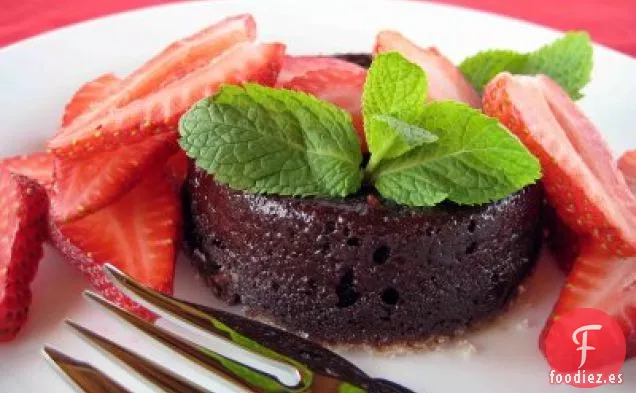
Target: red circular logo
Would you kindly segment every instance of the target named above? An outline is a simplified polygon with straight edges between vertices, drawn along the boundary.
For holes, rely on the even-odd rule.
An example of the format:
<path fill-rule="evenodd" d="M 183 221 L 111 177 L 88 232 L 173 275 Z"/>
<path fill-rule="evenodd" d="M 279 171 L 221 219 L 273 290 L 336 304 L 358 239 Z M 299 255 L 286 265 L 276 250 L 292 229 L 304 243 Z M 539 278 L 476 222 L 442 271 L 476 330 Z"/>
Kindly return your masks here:
<path fill-rule="evenodd" d="M 619 372 L 625 359 L 626 353 L 626 343 L 624 334 L 619 324 L 613 318 L 603 311 L 587 308 L 573 310 L 556 320 L 550 329 L 545 340 L 545 351 L 548 362 L 552 369 L 550 373 L 550 383 L 563 383 L 578 387 L 594 387 L 609 383 L 622 383 L 622 376 Z"/>

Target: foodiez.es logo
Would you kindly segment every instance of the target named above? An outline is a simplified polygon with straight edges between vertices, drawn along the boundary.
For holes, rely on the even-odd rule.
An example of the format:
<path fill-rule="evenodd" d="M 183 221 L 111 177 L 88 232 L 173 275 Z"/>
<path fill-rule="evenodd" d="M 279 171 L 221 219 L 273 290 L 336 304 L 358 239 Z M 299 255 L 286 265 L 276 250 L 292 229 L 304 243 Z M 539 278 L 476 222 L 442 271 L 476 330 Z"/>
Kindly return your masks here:
<path fill-rule="evenodd" d="M 626 357 L 626 346 L 624 334 L 619 324 L 611 316 L 599 310 L 586 308 L 574 310 L 562 316 L 554 322 L 547 334 L 545 341 L 545 353 L 551 368 L 549 378 L 550 384 L 568 384 L 573 386 L 586 388 L 599 386 L 605 384 L 619 384 L 623 382 L 623 375 L 619 372 Z"/>

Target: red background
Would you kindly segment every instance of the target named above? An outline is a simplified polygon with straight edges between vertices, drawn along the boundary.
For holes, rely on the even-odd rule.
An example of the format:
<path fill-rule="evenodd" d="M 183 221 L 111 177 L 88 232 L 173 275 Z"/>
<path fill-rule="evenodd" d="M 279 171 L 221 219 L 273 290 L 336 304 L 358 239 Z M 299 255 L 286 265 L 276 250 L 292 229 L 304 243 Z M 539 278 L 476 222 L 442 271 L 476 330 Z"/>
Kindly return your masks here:
<path fill-rule="evenodd" d="M 441 2 L 490 11 L 496 13 L 524 19 L 563 30 L 581 29 L 589 31 L 594 40 L 636 57 L 636 0 L 548 0 L 436 0 Z M 80 21 L 125 10 L 175 1 L 171 0 L 0 0 L 0 47 L 39 33 Z"/>

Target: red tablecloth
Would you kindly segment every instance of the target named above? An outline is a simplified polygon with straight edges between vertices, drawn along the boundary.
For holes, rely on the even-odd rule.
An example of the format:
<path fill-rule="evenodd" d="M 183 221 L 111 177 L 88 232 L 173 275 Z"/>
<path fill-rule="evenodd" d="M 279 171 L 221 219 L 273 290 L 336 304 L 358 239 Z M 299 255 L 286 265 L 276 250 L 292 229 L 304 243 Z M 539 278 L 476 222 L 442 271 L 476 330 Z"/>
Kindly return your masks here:
<path fill-rule="evenodd" d="M 590 32 L 594 40 L 636 57 L 636 0 L 545 0 L 538 1 L 516 0 L 436 0 L 442 2 L 480 9 L 524 19 L 563 30 L 582 29 Z M 0 0 L 0 47 L 33 35 L 76 22 L 129 9 L 170 2 L 175 0 Z"/>

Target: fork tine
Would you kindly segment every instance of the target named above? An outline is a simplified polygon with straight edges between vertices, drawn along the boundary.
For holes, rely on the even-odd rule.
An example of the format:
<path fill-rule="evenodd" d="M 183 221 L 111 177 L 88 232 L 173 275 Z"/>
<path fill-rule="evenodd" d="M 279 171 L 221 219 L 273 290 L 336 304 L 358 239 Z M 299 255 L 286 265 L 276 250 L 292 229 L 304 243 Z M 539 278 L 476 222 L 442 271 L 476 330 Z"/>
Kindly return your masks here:
<path fill-rule="evenodd" d="M 297 370 L 308 368 L 317 373 L 327 376 L 344 379 L 363 387 L 369 385 L 370 377 L 356 366 L 340 356 L 310 341 L 268 325 L 219 310 L 194 304 L 165 295 L 140 284 L 112 265 L 106 264 L 104 270 L 109 279 L 127 296 L 159 315 L 185 328 L 200 334 L 221 336 L 242 347 L 254 352 L 295 365 Z M 302 365 L 298 362 L 290 359 L 301 359 Z"/>
<path fill-rule="evenodd" d="M 303 384 L 303 377 L 296 362 L 278 354 L 270 349 L 242 336 L 238 335 L 217 320 L 216 320 L 185 303 L 156 291 L 151 290 L 140 284 L 113 266 L 106 263 L 104 267 L 106 274 L 115 285 L 125 294 L 150 310 L 180 326 L 199 334 L 208 335 L 213 335 L 238 345 L 245 356 L 245 363 L 253 369 L 258 369 L 269 375 L 274 376 L 286 387 L 296 387 Z M 234 358 L 233 353 L 226 356 Z"/>
<path fill-rule="evenodd" d="M 200 388 L 160 365 L 125 348 L 86 328 L 67 320 L 66 324 L 77 334 L 90 344 L 108 355 L 112 356 L 118 361 L 131 369 L 139 375 L 167 393 L 208 393 L 209 391 Z M 231 383 L 230 381 L 225 380 L 224 382 Z M 239 391 L 245 392 L 244 388 Z"/>
<path fill-rule="evenodd" d="M 145 334 L 191 361 L 243 388 L 249 391 L 279 393 L 302 392 L 311 385 L 311 378 L 306 385 L 290 388 L 281 384 L 273 377 L 261 371 L 234 360 L 182 338 L 168 331 L 148 322 L 117 306 L 94 293 L 87 291 L 83 294 L 100 306 Z"/>
<path fill-rule="evenodd" d="M 88 393 L 132 393 L 120 385 L 98 369 L 89 364 L 70 357 L 51 347 L 45 347 L 43 350 L 45 356 L 50 362 L 67 381 L 71 385 L 79 392 Z"/>

